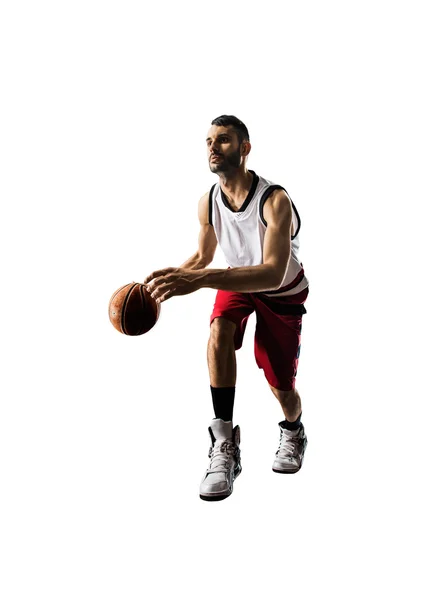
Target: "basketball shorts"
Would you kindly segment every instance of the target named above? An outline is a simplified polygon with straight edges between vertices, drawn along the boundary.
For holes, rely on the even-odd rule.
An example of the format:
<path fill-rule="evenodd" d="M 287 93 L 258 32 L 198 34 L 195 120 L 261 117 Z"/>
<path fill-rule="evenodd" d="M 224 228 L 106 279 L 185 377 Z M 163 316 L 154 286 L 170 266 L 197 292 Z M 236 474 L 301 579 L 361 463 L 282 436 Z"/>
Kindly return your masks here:
<path fill-rule="evenodd" d="M 243 293 L 218 290 L 210 320 L 210 326 L 216 317 L 226 318 L 236 324 L 234 339 L 235 351 L 241 348 L 248 318 L 252 312 L 256 311 L 256 325 L 254 341 L 254 352 L 257 365 L 262 369 L 267 380 L 270 385 L 280 390 L 290 390 L 294 388 L 297 371 L 301 345 L 302 315 L 307 312 L 304 305 L 310 289 L 306 289 L 296 295 L 277 298 L 272 298 L 261 293 Z"/>

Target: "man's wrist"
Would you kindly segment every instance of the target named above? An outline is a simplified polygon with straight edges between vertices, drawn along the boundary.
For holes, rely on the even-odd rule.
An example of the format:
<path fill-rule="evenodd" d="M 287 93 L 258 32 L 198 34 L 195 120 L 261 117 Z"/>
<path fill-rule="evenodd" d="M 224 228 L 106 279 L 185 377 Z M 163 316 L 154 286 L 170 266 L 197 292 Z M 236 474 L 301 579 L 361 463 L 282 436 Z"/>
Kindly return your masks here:
<path fill-rule="evenodd" d="M 228 269 L 199 269 L 200 281 L 200 287 L 205 287 L 209 288 L 221 282 L 223 278 L 223 273 L 228 271 Z"/>

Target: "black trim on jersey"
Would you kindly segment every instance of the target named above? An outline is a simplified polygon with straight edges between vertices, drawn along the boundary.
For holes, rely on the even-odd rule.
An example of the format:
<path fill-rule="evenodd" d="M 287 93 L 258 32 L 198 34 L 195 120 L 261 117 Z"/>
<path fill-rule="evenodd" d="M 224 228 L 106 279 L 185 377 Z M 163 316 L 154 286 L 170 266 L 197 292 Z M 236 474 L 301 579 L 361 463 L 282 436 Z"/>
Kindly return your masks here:
<path fill-rule="evenodd" d="M 247 208 L 251 201 L 256 191 L 257 186 L 259 181 L 259 178 L 253 170 L 249 170 L 253 175 L 253 179 L 252 184 L 247 197 L 244 202 L 242 206 L 237 211 L 233 210 L 228 202 L 227 198 L 220 185 L 221 197 L 223 202 L 226 207 L 234 213 L 239 212 L 244 212 Z"/>
<path fill-rule="evenodd" d="M 259 210 L 260 212 L 260 216 L 266 227 L 267 223 L 264 218 L 263 211 L 263 207 L 265 202 L 268 198 L 275 190 L 280 189 L 286 192 L 290 200 L 296 216 L 298 221 L 298 227 L 293 236 L 291 236 L 291 241 L 298 235 L 301 225 L 301 221 L 297 210 L 293 202 L 287 192 L 282 186 L 278 185 L 271 185 L 264 193 L 261 199 L 260 204 Z"/>
<path fill-rule="evenodd" d="M 214 189 L 216 185 L 215 183 L 211 188 L 209 194 L 209 201 L 208 216 L 209 224 L 213 226 L 212 214 L 213 194 Z"/>

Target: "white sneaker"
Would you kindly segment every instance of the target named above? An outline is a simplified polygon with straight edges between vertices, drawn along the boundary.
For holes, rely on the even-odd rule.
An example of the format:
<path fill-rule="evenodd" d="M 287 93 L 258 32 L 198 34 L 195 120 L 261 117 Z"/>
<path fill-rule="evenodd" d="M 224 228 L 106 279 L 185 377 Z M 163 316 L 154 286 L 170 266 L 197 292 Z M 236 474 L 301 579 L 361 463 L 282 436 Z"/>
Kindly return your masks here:
<path fill-rule="evenodd" d="M 233 483 L 235 479 L 241 472 L 240 453 L 239 445 L 240 441 L 240 429 L 238 425 L 232 429 L 232 421 L 225 421 L 221 419 L 213 419 L 209 428 L 209 432 L 211 440 L 211 446 L 209 452 L 210 463 L 205 475 L 200 485 L 200 498 L 207 501 L 221 500 L 226 498 L 233 492 Z"/>
<path fill-rule="evenodd" d="M 297 430 L 293 431 L 288 430 L 282 427 L 282 422 L 279 423 L 280 429 L 280 444 L 276 453 L 276 457 L 272 468 L 274 472 L 281 473 L 296 473 L 302 466 L 305 450 L 307 446 L 307 439 L 302 423 Z"/>

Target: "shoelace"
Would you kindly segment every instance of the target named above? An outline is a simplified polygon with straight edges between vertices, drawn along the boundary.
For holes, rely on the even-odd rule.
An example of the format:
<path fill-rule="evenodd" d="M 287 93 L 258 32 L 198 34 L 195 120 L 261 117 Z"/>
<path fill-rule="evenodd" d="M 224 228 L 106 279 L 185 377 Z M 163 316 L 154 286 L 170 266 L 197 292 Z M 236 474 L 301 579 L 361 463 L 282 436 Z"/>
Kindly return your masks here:
<path fill-rule="evenodd" d="M 302 443 L 302 439 L 298 437 L 294 437 L 289 434 L 284 433 L 286 432 L 281 432 L 280 441 L 279 447 L 276 454 L 280 456 L 291 457 L 298 451 L 298 446 Z"/>
<path fill-rule="evenodd" d="M 235 446 L 231 440 L 224 440 L 220 443 L 215 442 L 214 446 L 209 450 L 209 456 L 211 459 L 210 463 L 209 468 L 206 472 L 214 472 L 227 471 L 229 466 L 229 462 L 230 462 L 235 451 Z"/>

